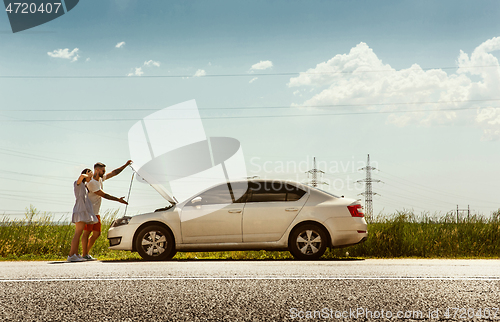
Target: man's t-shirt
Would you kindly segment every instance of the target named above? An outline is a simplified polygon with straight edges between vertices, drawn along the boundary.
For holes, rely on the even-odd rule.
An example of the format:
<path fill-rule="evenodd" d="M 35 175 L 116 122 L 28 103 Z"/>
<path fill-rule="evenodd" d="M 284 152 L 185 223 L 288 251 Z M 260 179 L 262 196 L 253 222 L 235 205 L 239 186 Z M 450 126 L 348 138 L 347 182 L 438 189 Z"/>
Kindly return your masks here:
<path fill-rule="evenodd" d="M 95 192 L 103 189 L 103 181 L 106 180 L 106 175 L 104 175 L 103 178 L 99 178 L 99 182 L 93 178 L 92 179 L 87 185 L 87 187 L 89 191 L 88 197 L 92 204 L 94 213 L 96 215 L 98 215 L 100 210 L 101 203 L 102 197 L 96 194 L 95 193 Z"/>

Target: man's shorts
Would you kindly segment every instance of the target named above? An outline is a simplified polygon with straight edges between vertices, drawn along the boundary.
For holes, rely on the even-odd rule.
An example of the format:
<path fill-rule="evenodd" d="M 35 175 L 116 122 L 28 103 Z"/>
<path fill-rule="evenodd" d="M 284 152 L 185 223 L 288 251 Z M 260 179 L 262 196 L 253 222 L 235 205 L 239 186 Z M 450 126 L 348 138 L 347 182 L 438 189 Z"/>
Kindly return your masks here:
<path fill-rule="evenodd" d="M 94 224 L 86 224 L 84 230 L 89 232 L 94 231 L 101 232 L 101 220 L 100 215 L 96 215 L 98 219 L 99 222 Z"/>

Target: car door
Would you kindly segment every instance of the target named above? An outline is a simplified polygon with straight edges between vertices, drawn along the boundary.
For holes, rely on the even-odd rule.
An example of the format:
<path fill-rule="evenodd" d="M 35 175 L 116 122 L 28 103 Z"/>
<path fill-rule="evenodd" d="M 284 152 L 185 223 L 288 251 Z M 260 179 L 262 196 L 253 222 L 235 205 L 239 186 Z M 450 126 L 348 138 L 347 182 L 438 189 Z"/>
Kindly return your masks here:
<path fill-rule="evenodd" d="M 243 215 L 243 242 L 269 242 L 279 240 L 294 219 L 298 214 L 306 202 L 308 195 L 305 191 L 288 183 L 280 181 L 257 181 L 250 183 L 249 190 L 245 206 L 245 211 Z"/>
<path fill-rule="evenodd" d="M 242 242 L 242 220 L 243 210 L 245 205 L 240 198 L 246 190 L 246 188 L 241 192 L 235 191 L 229 183 L 224 183 L 210 189 L 187 201 L 181 211 L 181 225 L 182 239 L 184 243 L 229 243 Z"/>

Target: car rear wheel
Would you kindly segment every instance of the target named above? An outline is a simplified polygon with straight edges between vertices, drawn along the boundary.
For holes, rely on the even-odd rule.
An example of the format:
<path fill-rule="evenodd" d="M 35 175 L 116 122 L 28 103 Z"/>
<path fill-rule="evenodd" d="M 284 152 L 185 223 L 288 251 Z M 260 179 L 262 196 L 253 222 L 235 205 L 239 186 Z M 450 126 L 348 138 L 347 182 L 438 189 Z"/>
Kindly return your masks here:
<path fill-rule="evenodd" d="M 324 229 L 318 225 L 314 224 L 306 224 L 299 226 L 292 231 L 289 241 L 289 250 L 295 259 L 304 260 L 315 260 L 320 258 L 326 251 L 328 239 Z"/>
<path fill-rule="evenodd" d="M 145 260 L 154 261 L 166 260 L 171 259 L 176 252 L 175 250 L 174 239 L 171 233 L 164 227 L 157 225 L 152 225 L 144 228 L 138 233 L 136 241 L 136 248 L 140 256 Z"/>

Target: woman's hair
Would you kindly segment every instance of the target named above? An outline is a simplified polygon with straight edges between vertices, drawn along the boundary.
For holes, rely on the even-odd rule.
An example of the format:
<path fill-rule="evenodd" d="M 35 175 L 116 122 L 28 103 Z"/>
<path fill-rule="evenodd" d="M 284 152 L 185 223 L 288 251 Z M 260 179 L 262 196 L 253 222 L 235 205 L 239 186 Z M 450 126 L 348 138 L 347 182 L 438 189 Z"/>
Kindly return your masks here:
<path fill-rule="evenodd" d="M 92 171 L 88 168 L 84 169 L 81 173 L 82 174 L 86 174 L 90 171 Z"/>

